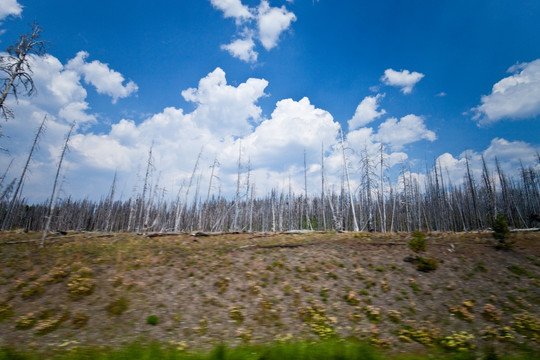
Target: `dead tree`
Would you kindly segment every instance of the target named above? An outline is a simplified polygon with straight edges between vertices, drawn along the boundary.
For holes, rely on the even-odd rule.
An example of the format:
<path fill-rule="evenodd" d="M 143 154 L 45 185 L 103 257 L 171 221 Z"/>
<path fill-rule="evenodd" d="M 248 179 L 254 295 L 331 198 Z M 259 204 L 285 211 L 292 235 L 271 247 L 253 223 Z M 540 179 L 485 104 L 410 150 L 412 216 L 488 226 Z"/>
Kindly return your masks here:
<path fill-rule="evenodd" d="M 345 155 L 345 151 L 343 133 L 343 131 L 340 127 L 341 143 L 343 162 L 343 166 L 345 171 L 347 183 L 348 190 L 351 206 L 353 221 L 354 231 L 357 232 L 359 231 L 359 228 L 356 216 L 355 207 L 355 205 L 350 185 L 350 179 L 347 159 Z"/>
<path fill-rule="evenodd" d="M 497 215 L 497 211 L 495 199 L 494 185 L 487 167 L 483 154 L 481 155 L 482 165 L 482 177 L 484 184 L 486 194 L 487 198 L 488 208 L 488 224 L 491 226 Z"/>
<path fill-rule="evenodd" d="M 368 217 L 367 222 L 367 227 L 368 231 L 374 231 L 373 210 L 373 203 L 372 194 L 374 179 L 373 181 L 374 173 L 374 165 L 370 159 L 367 147 L 366 145 L 362 154 L 361 164 L 362 170 L 362 183 L 364 187 L 366 194 Z"/>
<path fill-rule="evenodd" d="M 179 198 L 181 189 L 183 188 L 183 184 L 178 194 L 178 200 L 176 209 L 174 229 L 175 233 L 180 231 L 182 222 L 181 221 L 187 207 L 187 202 L 192 184 L 196 173 L 199 166 L 200 159 L 202 155 L 203 148 L 201 148 L 195 163 L 185 194 L 184 201 L 180 206 L 180 200 Z"/>
<path fill-rule="evenodd" d="M 2 229 L 5 230 L 9 225 L 9 220 L 11 215 L 11 211 L 18 197 L 29 165 L 34 151 L 37 147 L 40 136 L 44 130 L 47 117 L 45 116 L 39 127 L 37 131 L 28 156 L 21 175 L 18 181 L 12 198 L 7 209 L 2 225 Z"/>
<path fill-rule="evenodd" d="M 324 145 L 325 144 L 321 143 L 321 209 L 323 226 L 323 230 L 326 231 L 327 229 L 325 211 L 325 174 L 324 153 Z"/>
<path fill-rule="evenodd" d="M 57 170 L 49 203 L 43 235 L 40 243 L 40 247 L 44 247 L 44 243 L 49 231 L 53 213 L 55 206 L 57 194 L 56 190 L 60 173 L 63 160 L 66 152 L 68 148 L 69 141 L 73 130 L 75 126 L 75 121 L 71 126 L 68 132 L 61 154 Z"/>
<path fill-rule="evenodd" d="M 379 208 L 382 209 L 381 218 L 381 232 L 386 232 L 387 218 L 385 202 L 384 185 L 385 177 L 384 173 L 388 166 L 385 161 L 384 146 L 381 142 L 379 151 L 380 159 L 380 203 Z"/>
<path fill-rule="evenodd" d="M 141 204 L 139 211 L 137 226 L 137 231 L 141 231 L 142 228 L 146 228 L 146 224 L 144 222 L 145 218 L 145 214 L 146 206 L 145 208 L 146 193 L 148 189 L 148 184 L 152 169 L 153 169 L 152 161 L 152 157 L 153 141 L 149 150 L 146 170 L 145 175 L 142 195 Z"/>
<path fill-rule="evenodd" d="M 241 164 L 241 160 L 242 146 L 240 141 L 239 146 L 238 166 L 237 181 L 237 185 L 234 206 L 234 217 L 232 225 L 232 231 L 238 231 L 238 221 L 240 206 L 239 208 L 240 196 L 240 190 L 241 168 L 242 170 Z"/>
<path fill-rule="evenodd" d="M 36 90 L 32 75 L 29 56 L 32 55 L 41 56 L 46 54 L 46 42 L 39 39 L 42 30 L 38 24 L 34 22 L 31 32 L 20 36 L 19 40 L 7 48 L 7 55 L 0 56 L 0 72 L 4 74 L 1 79 L 2 85 L 0 92 L 0 115 L 6 120 L 13 118 L 13 111 L 4 103 L 10 93 L 17 99 L 19 90 L 21 87 L 26 95 L 32 95 Z M 0 136 L 1 134 L 1 126 L 0 128 Z"/>
<path fill-rule="evenodd" d="M 310 219 L 310 204 L 308 196 L 307 177 L 307 170 L 306 155 L 306 151 L 304 147 L 304 159 L 303 157 L 304 163 L 304 178 L 305 206 L 305 212 L 306 224 L 306 228 L 310 230 L 313 230 L 312 225 Z"/>

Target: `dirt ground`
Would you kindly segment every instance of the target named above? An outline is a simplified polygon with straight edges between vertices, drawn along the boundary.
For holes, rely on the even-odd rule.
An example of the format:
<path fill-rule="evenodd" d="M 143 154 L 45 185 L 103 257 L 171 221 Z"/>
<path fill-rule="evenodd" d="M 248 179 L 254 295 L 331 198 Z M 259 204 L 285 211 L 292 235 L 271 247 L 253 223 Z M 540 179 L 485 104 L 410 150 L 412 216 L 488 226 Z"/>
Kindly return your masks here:
<path fill-rule="evenodd" d="M 0 345 L 64 347 L 80 345 L 117 345 L 139 339 L 154 339 L 187 348 L 206 348 L 221 342 L 232 344 L 340 337 L 353 337 L 399 351 L 420 351 L 436 344 L 445 347 L 510 349 L 514 347 L 540 349 L 540 233 L 515 233 L 516 245 L 511 251 L 496 250 L 493 236 L 487 233 L 452 234 L 448 233 L 427 233 L 427 251 L 420 256 L 437 259 L 438 269 L 428 272 L 418 271 L 411 259 L 416 255 L 407 247 L 411 234 L 341 233 L 255 234 L 226 234 L 211 236 L 172 235 L 151 237 L 129 234 L 70 234 L 50 238 L 43 250 L 38 247 L 39 234 L 0 233 Z"/>

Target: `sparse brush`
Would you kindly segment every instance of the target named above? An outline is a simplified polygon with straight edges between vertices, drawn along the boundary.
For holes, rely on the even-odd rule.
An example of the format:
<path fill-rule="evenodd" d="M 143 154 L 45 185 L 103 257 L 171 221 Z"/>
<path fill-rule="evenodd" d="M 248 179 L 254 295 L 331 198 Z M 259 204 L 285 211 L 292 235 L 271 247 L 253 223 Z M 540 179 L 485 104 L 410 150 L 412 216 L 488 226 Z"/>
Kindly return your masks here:
<path fill-rule="evenodd" d="M 0 302 L 0 322 L 1 322 L 13 316 L 13 306 L 4 302 Z"/>
<path fill-rule="evenodd" d="M 437 269 L 438 267 L 438 262 L 436 259 L 419 257 L 416 261 L 416 267 L 418 271 L 427 272 L 433 271 Z"/>
<path fill-rule="evenodd" d="M 86 314 L 76 313 L 78 314 L 74 314 L 72 319 L 71 322 L 74 328 L 80 328 L 85 327 L 89 320 L 89 316 L 85 315 Z"/>
<path fill-rule="evenodd" d="M 37 318 L 34 313 L 30 313 L 26 315 L 19 317 L 16 322 L 15 328 L 21 330 L 27 330 L 33 328 L 37 322 Z"/>
<path fill-rule="evenodd" d="M 106 309 L 109 314 L 109 315 L 116 316 L 120 315 L 125 311 L 127 310 L 129 303 L 129 302 L 126 298 L 122 297 L 118 297 L 111 301 L 106 307 Z"/>

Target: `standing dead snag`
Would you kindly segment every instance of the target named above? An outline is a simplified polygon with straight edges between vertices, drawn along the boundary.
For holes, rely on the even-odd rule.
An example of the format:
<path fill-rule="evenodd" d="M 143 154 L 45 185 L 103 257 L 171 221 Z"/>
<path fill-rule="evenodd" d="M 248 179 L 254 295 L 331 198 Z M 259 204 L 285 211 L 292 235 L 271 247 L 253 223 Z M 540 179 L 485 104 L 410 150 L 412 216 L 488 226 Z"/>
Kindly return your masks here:
<path fill-rule="evenodd" d="M 36 148 L 38 144 L 39 138 L 43 131 L 45 127 L 46 119 L 47 121 L 47 116 L 45 116 L 37 131 L 30 151 L 26 162 L 21 175 L 18 181 L 15 191 L 7 209 L 6 214 L 2 223 L 2 229 L 5 230 L 10 226 L 9 221 L 11 216 L 11 212 L 15 203 L 17 200 L 21 188 L 32 157 L 33 153 Z"/>
<path fill-rule="evenodd" d="M 238 166 L 237 183 L 236 194 L 235 198 L 234 207 L 235 208 L 233 221 L 232 226 L 232 231 L 238 231 L 238 222 L 237 224 L 239 213 L 240 189 L 241 168 L 242 169 L 241 163 L 242 145 L 240 141 L 239 146 Z"/>
<path fill-rule="evenodd" d="M 344 142 L 343 131 L 340 127 L 341 142 L 341 146 L 343 161 L 343 166 L 345 171 L 349 196 L 350 200 L 352 213 L 354 230 L 355 232 L 359 232 L 359 228 L 356 216 L 354 199 L 351 191 L 349 171 L 348 168 L 348 164 L 347 159 L 345 155 L 345 149 Z"/>
<path fill-rule="evenodd" d="M 57 193 L 56 189 L 61 168 L 62 164 L 69 142 L 72 132 L 75 126 L 75 122 L 73 122 L 66 137 L 66 138 L 61 154 L 56 174 L 51 195 L 49 203 L 43 235 L 41 240 L 40 247 L 44 247 L 44 243 L 49 231 L 53 212 L 55 207 Z"/>
<path fill-rule="evenodd" d="M 34 22 L 31 33 L 21 35 L 19 40 L 7 48 L 7 55 L 0 56 L 0 70 L 3 74 L 1 79 L 2 85 L 0 96 L 0 115 L 6 120 L 13 118 L 13 112 L 5 103 L 6 98 L 10 93 L 14 95 L 17 100 L 18 88 L 23 87 L 26 94 L 31 96 L 35 91 L 35 86 L 31 75 L 32 71 L 29 61 L 29 55 L 34 55 L 41 56 L 46 54 L 46 42 L 39 39 L 40 34 L 42 30 L 38 24 Z"/>

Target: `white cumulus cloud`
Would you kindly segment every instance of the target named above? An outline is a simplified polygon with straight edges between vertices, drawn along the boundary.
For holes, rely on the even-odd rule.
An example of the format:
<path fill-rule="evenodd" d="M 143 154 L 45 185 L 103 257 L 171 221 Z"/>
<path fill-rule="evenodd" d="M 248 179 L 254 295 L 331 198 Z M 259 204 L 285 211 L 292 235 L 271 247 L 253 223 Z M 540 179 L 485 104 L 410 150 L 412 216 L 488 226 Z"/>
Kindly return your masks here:
<path fill-rule="evenodd" d="M 358 105 L 354 115 L 348 122 L 349 127 L 349 131 L 357 129 L 368 124 L 377 118 L 385 114 L 386 114 L 386 110 L 382 109 L 379 111 L 376 110 L 379 108 L 379 102 L 384 96 L 384 94 L 378 94 L 375 96 L 371 96 L 365 97 L 359 105 Z"/>
<path fill-rule="evenodd" d="M 272 114 L 270 119 L 264 121 L 248 136 L 243 140 L 243 144 L 257 165 L 262 167 L 291 164 L 302 158 L 304 149 L 310 153 L 319 153 L 323 143 L 326 148 L 335 143 L 339 126 L 333 119 L 332 115 L 326 111 L 315 107 L 308 98 L 304 97 L 299 102 L 291 99 L 285 99 L 277 102 L 276 107 Z"/>
<path fill-rule="evenodd" d="M 259 35 L 259 39 L 266 50 L 270 50 L 276 46 L 280 35 L 289 28 L 292 22 L 296 21 L 296 17 L 295 14 L 289 11 L 283 6 L 280 8 L 274 7 L 270 7 L 269 3 L 265 0 L 262 0 L 258 8 L 257 17 Z"/>
<path fill-rule="evenodd" d="M 479 125 L 484 125 L 497 122 L 503 119 L 521 119 L 534 118 L 540 114 L 540 58 L 529 63 L 525 63 L 510 67 L 508 70 L 512 75 L 501 80 L 493 85 L 491 94 L 482 96 L 480 105 L 472 109 L 476 113 L 473 119 L 477 120 Z"/>
<path fill-rule="evenodd" d="M 382 142 L 390 145 L 393 150 L 400 150 L 406 145 L 423 139 L 431 141 L 435 141 L 437 139 L 436 134 L 432 131 L 427 129 L 423 117 L 411 114 L 403 117 L 399 120 L 396 118 L 391 118 L 387 120 L 379 126 L 377 136 L 378 140 Z"/>
<path fill-rule="evenodd" d="M 1 21 L 9 16 L 19 16 L 22 12 L 22 6 L 16 1 L 18 0 L 4 0 L 0 1 L 0 21 Z"/>
<path fill-rule="evenodd" d="M 221 49 L 229 52 L 234 57 L 248 63 L 255 63 L 258 58 L 258 53 L 255 49 L 257 45 L 255 39 L 268 51 L 277 46 L 280 37 L 282 33 L 290 28 L 292 22 L 296 21 L 296 15 L 284 6 L 278 7 L 272 7 L 267 0 L 262 0 L 257 7 L 251 8 L 243 4 L 241 0 L 211 0 L 212 5 L 217 9 L 223 12 L 225 18 L 234 18 L 237 26 L 236 39 L 230 43 L 221 45 Z"/>
<path fill-rule="evenodd" d="M 495 158 L 506 163 L 513 163 L 513 165 L 518 166 L 520 162 L 527 163 L 534 163 L 538 160 L 536 156 L 540 148 L 522 141 L 511 141 L 501 138 L 493 138 L 490 145 L 484 152 L 485 159 L 494 161 Z"/>
<path fill-rule="evenodd" d="M 384 74 L 381 78 L 381 80 L 384 84 L 397 87 L 400 87 L 403 94 L 410 94 L 413 88 L 425 75 L 417 72 L 411 72 L 407 70 L 396 71 L 390 68 L 385 70 Z"/>
<path fill-rule="evenodd" d="M 262 109 L 255 104 L 261 97 L 265 95 L 264 91 L 268 84 L 267 80 L 251 78 L 237 87 L 232 86 L 227 84 L 225 73 L 221 68 L 217 68 L 204 78 L 200 80 L 198 88 L 191 88 L 183 91 L 182 96 L 188 101 L 195 103 L 197 107 L 192 114 L 196 123 L 200 126 L 207 127 L 219 132 L 225 136 L 239 136 L 247 134 L 251 131 L 253 122 L 258 122 L 262 113 Z"/>
<path fill-rule="evenodd" d="M 258 57 L 258 53 L 254 50 L 255 44 L 251 36 L 243 39 L 238 39 L 229 44 L 220 46 L 223 50 L 227 50 L 232 56 L 249 63 L 255 63 Z"/>
<path fill-rule="evenodd" d="M 80 51 L 76 56 L 67 63 L 66 69 L 73 70 L 84 76 L 85 81 L 95 87 L 98 93 L 108 95 L 112 97 L 114 104 L 120 98 L 125 98 L 138 91 L 138 86 L 132 81 L 127 82 L 127 84 L 123 84 L 125 80 L 122 74 L 114 70 L 110 69 L 108 65 L 96 60 L 89 63 L 85 61 L 89 54 L 84 51 Z"/>
<path fill-rule="evenodd" d="M 212 5 L 217 9 L 221 10 L 226 18 L 230 17 L 235 18 L 239 22 L 249 19 L 253 17 L 248 7 L 242 4 L 241 0 L 211 0 Z"/>

